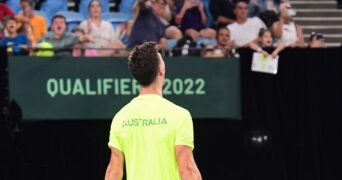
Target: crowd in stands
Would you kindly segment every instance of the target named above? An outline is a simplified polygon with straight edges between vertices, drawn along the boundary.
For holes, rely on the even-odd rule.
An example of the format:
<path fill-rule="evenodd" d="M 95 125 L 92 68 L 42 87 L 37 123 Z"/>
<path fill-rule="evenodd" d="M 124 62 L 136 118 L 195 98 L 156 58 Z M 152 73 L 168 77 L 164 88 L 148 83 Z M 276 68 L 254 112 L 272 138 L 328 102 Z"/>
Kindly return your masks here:
<path fill-rule="evenodd" d="M 87 7 L 87 16 L 72 29 L 68 17 L 56 12 L 49 20 L 35 9 L 45 1 L 33 0 L 19 0 L 21 10 L 17 14 L 3 2 L 0 3 L 0 46 L 6 46 L 8 52 L 14 55 L 57 56 L 86 56 L 90 57 L 123 56 L 128 55 L 128 49 L 147 41 L 157 41 L 160 49 L 168 49 L 169 54 L 174 56 L 185 55 L 201 55 L 205 57 L 231 57 L 235 48 L 248 47 L 265 55 L 277 56 L 280 51 L 287 47 L 325 47 L 323 34 L 317 33 L 312 33 L 309 42 L 305 43 L 303 33 L 300 25 L 292 20 L 296 13 L 288 0 L 136 0 L 132 6 L 132 13 L 124 16 L 132 18 L 113 23 L 103 18 L 104 7 L 103 0 L 88 0 Z M 77 9 L 83 0 L 75 1 Z M 274 48 L 271 54 L 264 50 L 268 48 Z M 123 15 L 118 13 L 112 13 L 112 17 Z"/>

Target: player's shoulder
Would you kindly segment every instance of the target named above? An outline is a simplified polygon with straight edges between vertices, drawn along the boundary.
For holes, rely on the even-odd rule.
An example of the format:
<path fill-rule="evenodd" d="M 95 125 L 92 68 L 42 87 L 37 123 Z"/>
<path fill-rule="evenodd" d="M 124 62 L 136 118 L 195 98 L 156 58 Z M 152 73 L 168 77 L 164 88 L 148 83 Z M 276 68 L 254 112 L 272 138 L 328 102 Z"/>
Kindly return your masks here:
<path fill-rule="evenodd" d="M 185 108 L 179 105 L 178 105 L 171 101 L 165 98 L 162 99 L 166 102 L 165 103 L 169 104 L 168 105 L 170 110 L 171 110 L 176 113 L 185 114 L 190 114 L 190 112 Z"/>

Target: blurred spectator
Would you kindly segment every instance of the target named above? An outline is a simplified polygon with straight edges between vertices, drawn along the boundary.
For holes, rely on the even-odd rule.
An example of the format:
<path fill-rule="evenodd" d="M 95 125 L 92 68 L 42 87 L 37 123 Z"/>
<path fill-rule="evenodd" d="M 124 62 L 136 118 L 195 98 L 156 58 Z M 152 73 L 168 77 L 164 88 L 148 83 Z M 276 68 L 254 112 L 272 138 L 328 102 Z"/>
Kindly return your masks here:
<path fill-rule="evenodd" d="M 342 0 L 337 0 L 337 7 L 338 9 L 342 9 Z"/>
<path fill-rule="evenodd" d="M 215 27 L 226 26 L 234 22 L 235 20 L 234 8 L 234 4 L 233 0 L 211 0 L 209 5 L 211 14 L 212 14 L 214 22 L 214 25 Z"/>
<path fill-rule="evenodd" d="M 275 47 L 275 48 L 271 55 L 274 58 L 278 55 L 280 51 L 282 51 L 285 47 L 282 43 L 275 44 L 274 39 L 270 30 L 262 29 L 261 29 L 259 33 L 259 37 L 257 41 L 255 42 L 251 42 L 249 45 L 250 48 L 258 52 L 263 54 L 265 56 L 269 56 L 268 52 L 267 52 L 263 49 L 267 48 L 271 48 Z"/>
<path fill-rule="evenodd" d="M 231 34 L 231 38 L 234 42 L 236 47 L 246 47 L 250 44 L 249 43 L 257 40 L 259 32 L 261 28 L 266 28 L 265 24 L 261 21 L 258 17 L 248 18 L 248 5 L 246 2 L 242 1 L 238 1 L 235 5 L 234 12 L 236 16 L 236 20 L 237 21 L 232 24 L 228 25 L 228 29 L 229 29 Z"/>
<path fill-rule="evenodd" d="M 205 46 L 203 56 L 206 57 L 229 57 L 230 55 L 231 50 L 234 46 L 232 41 L 230 39 L 230 34 L 229 30 L 225 27 L 218 28 L 216 40 L 217 42 L 216 46 L 208 45 Z"/>
<path fill-rule="evenodd" d="M 35 14 L 33 11 L 35 4 L 33 0 L 20 0 L 20 4 L 23 10 L 17 17 L 17 18 L 20 23 L 24 33 L 27 35 L 32 45 L 34 43 L 40 38 L 47 33 L 46 21 L 44 17 Z"/>
<path fill-rule="evenodd" d="M 271 11 L 277 13 L 278 13 L 278 7 L 280 3 L 280 0 L 250 0 L 249 5 L 249 15 L 250 17 L 257 16 L 267 11 Z"/>
<path fill-rule="evenodd" d="M 159 48 L 167 48 L 167 39 L 178 39 L 182 38 L 182 34 L 178 28 L 174 26 L 169 26 L 168 29 L 164 21 L 163 23 L 163 19 L 166 20 L 164 16 L 166 1 L 164 0 L 140 0 L 136 3 L 138 3 L 139 10 L 133 24 L 132 31 L 128 43 L 128 47 L 132 48 L 137 45 L 141 44 L 146 41 L 154 41 L 158 42 Z"/>
<path fill-rule="evenodd" d="M 120 41 L 115 32 L 113 28 L 111 23 L 107 21 L 101 19 L 102 6 L 99 0 L 90 0 L 88 7 L 89 14 L 89 18 L 81 23 L 79 27 L 85 31 L 86 35 L 92 39 L 91 41 L 85 44 L 85 48 L 90 49 L 86 51 L 91 53 L 94 56 L 120 56 L 124 54 L 124 52 L 122 49 L 126 48 L 124 44 Z"/>
<path fill-rule="evenodd" d="M 80 41 L 78 43 L 74 45 L 74 50 L 73 48 L 72 56 L 77 57 L 85 56 L 84 55 L 84 50 L 83 52 L 84 42 Z M 79 28 L 76 28 L 72 30 L 72 34 L 73 33 L 77 36 L 78 36 L 79 40 L 80 39 L 87 37 L 85 35 L 85 31 L 83 29 Z"/>
<path fill-rule="evenodd" d="M 290 3 L 286 2 L 280 4 L 279 11 L 279 21 L 275 22 L 272 26 L 272 29 L 276 38 L 277 38 L 280 43 L 282 43 L 286 46 L 295 47 L 304 47 L 304 38 L 302 30 L 302 28 L 292 20 L 296 13 L 292 7 Z"/>
<path fill-rule="evenodd" d="M 39 48 L 39 44 L 43 42 L 47 42 L 51 44 L 53 46 L 54 50 L 54 54 L 58 56 L 71 56 L 71 53 L 74 46 L 80 41 L 79 37 L 71 33 L 66 32 L 67 26 L 65 17 L 61 15 L 56 15 L 52 18 L 51 23 L 51 28 L 52 32 L 49 32 L 49 33 L 38 40 L 37 44 L 34 45 L 34 48 Z"/>
<path fill-rule="evenodd" d="M 3 38 L 0 42 L 0 46 L 7 46 L 7 52 L 12 54 L 15 55 L 23 55 L 28 53 L 28 49 L 30 45 L 29 41 L 26 35 L 22 34 L 23 33 L 18 33 L 18 25 L 17 21 L 14 17 L 10 17 L 5 23 L 5 27 L 8 34 L 7 36 Z"/>
<path fill-rule="evenodd" d="M 312 32 L 310 37 L 309 40 L 308 47 L 311 48 L 326 48 L 326 46 L 323 34 L 321 33 Z"/>
<path fill-rule="evenodd" d="M 206 25 L 208 18 L 206 14 L 202 0 L 180 0 L 176 5 L 176 10 L 177 16 L 176 14 L 175 21 L 180 25 L 180 29 L 187 35 L 192 36 L 194 36 L 191 34 L 199 32 L 200 36 L 206 38 L 213 39 L 217 36 L 215 30 L 208 28 Z"/>
<path fill-rule="evenodd" d="M 6 4 L 0 3 L 0 21 L 3 21 L 3 18 L 6 17 L 12 17 L 16 15 L 13 13 L 13 12 Z"/>

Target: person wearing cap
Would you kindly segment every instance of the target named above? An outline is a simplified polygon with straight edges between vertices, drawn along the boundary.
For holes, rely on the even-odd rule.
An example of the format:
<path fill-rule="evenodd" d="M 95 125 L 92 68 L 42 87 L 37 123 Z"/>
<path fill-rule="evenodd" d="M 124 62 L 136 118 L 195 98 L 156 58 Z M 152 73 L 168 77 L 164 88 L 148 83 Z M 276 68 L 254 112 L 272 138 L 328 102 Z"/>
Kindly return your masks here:
<path fill-rule="evenodd" d="M 283 43 L 285 46 L 290 47 L 304 47 L 305 45 L 303 33 L 302 28 L 292 20 L 296 13 L 289 2 L 284 2 L 280 4 L 279 11 L 279 21 L 275 22 L 272 26 L 272 30 L 274 33 L 277 42 Z"/>

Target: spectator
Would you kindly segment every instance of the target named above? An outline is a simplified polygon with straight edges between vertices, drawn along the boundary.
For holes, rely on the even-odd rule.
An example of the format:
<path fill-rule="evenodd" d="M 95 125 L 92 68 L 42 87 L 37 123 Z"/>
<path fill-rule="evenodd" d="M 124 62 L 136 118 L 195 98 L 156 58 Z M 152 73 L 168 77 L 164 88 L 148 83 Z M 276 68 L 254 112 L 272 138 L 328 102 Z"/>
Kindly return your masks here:
<path fill-rule="evenodd" d="M 71 53 L 74 46 L 80 41 L 79 37 L 71 33 L 66 32 L 67 26 L 65 17 L 61 15 L 56 15 L 52 18 L 51 23 L 51 28 L 52 32 L 46 35 L 39 39 L 36 45 L 34 45 L 35 48 L 39 48 L 39 43 L 46 42 L 50 43 L 54 48 L 54 54 L 58 56 L 71 56 Z"/>
<path fill-rule="evenodd" d="M 6 30 L 8 34 L 8 36 L 4 37 L 0 42 L 0 46 L 7 46 L 7 50 L 8 52 L 13 54 L 14 55 L 22 55 L 27 54 L 30 44 L 28 39 L 27 36 L 21 33 L 18 33 L 18 25 L 17 20 L 13 17 L 11 17 L 6 21 L 5 26 Z"/>
<path fill-rule="evenodd" d="M 207 27 L 206 24 L 208 20 L 208 18 L 206 14 L 202 0 L 179 0 L 181 1 L 176 4 L 176 13 L 177 13 L 175 21 L 180 25 L 180 30 L 181 28 L 182 32 L 189 36 L 194 36 L 191 34 L 198 33 L 199 33 L 200 37 L 208 38 L 213 40 L 216 36 L 216 32 L 212 29 Z"/>
<path fill-rule="evenodd" d="M 234 46 L 232 41 L 230 39 L 230 34 L 229 30 L 225 27 L 218 28 L 216 40 L 217 42 L 216 46 L 208 45 L 205 46 L 204 53 L 204 57 L 229 57 L 230 55 L 231 50 L 233 47 Z"/>
<path fill-rule="evenodd" d="M 293 21 L 293 17 L 295 14 L 295 12 L 292 7 L 290 3 L 286 2 L 284 2 L 280 4 L 279 11 L 279 21 L 275 22 L 272 26 L 272 32 L 273 30 L 275 36 L 278 40 L 278 42 L 282 43 L 286 46 L 295 47 L 304 47 L 304 38 L 302 30 L 302 28 L 297 24 Z"/>
<path fill-rule="evenodd" d="M 274 59 L 279 53 L 281 51 L 286 47 L 282 44 L 281 43 L 275 44 L 273 39 L 274 39 L 270 30 L 262 29 L 261 29 L 259 33 L 259 37 L 257 41 L 255 43 L 253 42 L 250 43 L 249 46 L 252 49 L 258 52 L 263 54 L 265 56 L 269 56 L 268 52 L 267 52 L 263 49 L 268 48 L 275 48 L 271 55 Z"/>
<path fill-rule="evenodd" d="M 278 12 L 278 8 L 280 1 L 281 0 L 250 0 L 249 5 L 249 17 L 258 16 L 263 13 L 267 11 L 271 11 L 276 13 Z"/>
<path fill-rule="evenodd" d="M 236 22 L 227 26 L 230 31 L 231 35 L 231 40 L 233 40 L 235 44 L 235 47 L 246 47 L 252 42 L 256 41 L 258 37 L 259 32 L 261 28 L 266 28 L 265 24 L 257 17 L 248 18 L 248 4 L 244 1 L 239 1 L 235 4 L 234 11 L 234 12 L 236 16 Z"/>
<path fill-rule="evenodd" d="M 46 22 L 45 18 L 41 16 L 35 14 L 33 11 L 35 4 L 33 0 L 20 0 L 20 4 L 23 10 L 23 12 L 18 15 L 17 18 L 20 23 L 21 27 L 26 35 L 27 35 L 29 39 L 31 44 L 33 44 L 40 38 L 47 33 L 47 29 Z"/>
<path fill-rule="evenodd" d="M 0 3 L 0 21 L 3 21 L 4 17 L 11 17 L 15 16 L 15 15 L 12 10 L 8 7 L 7 6 L 6 4 Z"/>
<path fill-rule="evenodd" d="M 76 57 L 80 57 L 84 55 L 85 55 L 83 51 L 84 43 L 84 42 L 79 41 L 78 43 L 74 45 L 74 50 L 73 48 L 72 56 Z M 85 31 L 83 29 L 76 27 L 78 28 L 73 29 L 72 32 L 73 33 L 77 36 L 78 36 L 79 39 L 81 39 L 85 37 Z"/>
<path fill-rule="evenodd" d="M 132 48 L 133 47 L 141 44 L 147 41 L 153 41 L 158 42 L 158 48 L 167 48 L 167 42 L 166 44 L 167 39 L 178 39 L 182 38 L 182 34 L 178 28 L 174 26 L 170 26 L 167 28 L 166 24 L 160 19 L 164 19 L 164 14 L 166 2 L 165 0 L 141 0 L 137 1 L 139 9 L 138 14 L 135 20 L 133 25 L 131 34 L 128 41 L 128 47 Z"/>
<path fill-rule="evenodd" d="M 99 0 L 90 0 L 88 7 L 89 14 L 89 18 L 81 23 L 79 27 L 84 30 L 87 36 L 92 40 L 85 44 L 85 48 L 90 49 L 94 52 L 94 56 L 121 56 L 125 53 L 122 49 L 126 47 L 119 39 L 116 34 L 113 28 L 111 23 L 107 21 L 101 19 L 102 6 Z"/>
<path fill-rule="evenodd" d="M 312 32 L 310 37 L 309 40 L 308 47 L 311 48 L 326 48 L 326 46 L 323 34 L 321 33 Z"/>
<path fill-rule="evenodd" d="M 210 11 L 213 17 L 214 25 L 216 27 L 226 26 L 234 22 L 235 20 L 234 8 L 234 4 L 233 0 L 211 0 L 209 5 L 210 9 Z"/>

